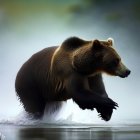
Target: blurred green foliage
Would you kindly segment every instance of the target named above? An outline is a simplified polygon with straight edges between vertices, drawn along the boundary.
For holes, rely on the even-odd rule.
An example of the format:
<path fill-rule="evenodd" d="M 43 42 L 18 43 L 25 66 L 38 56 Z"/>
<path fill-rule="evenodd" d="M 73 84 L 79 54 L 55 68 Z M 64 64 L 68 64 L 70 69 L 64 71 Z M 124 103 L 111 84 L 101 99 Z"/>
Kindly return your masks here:
<path fill-rule="evenodd" d="M 37 22 L 43 22 L 49 24 L 57 20 L 60 20 L 57 22 L 61 22 L 61 24 L 65 23 L 69 26 L 73 26 L 77 25 L 79 28 L 79 24 L 82 28 L 87 28 L 87 25 L 89 28 L 89 24 L 93 26 L 94 24 L 98 24 L 102 22 L 107 24 L 110 28 L 115 26 L 117 27 L 118 26 L 123 28 L 127 28 L 131 32 L 137 30 L 137 26 L 139 25 L 140 19 L 140 0 L 122 0 L 124 1 L 118 0 L 68 0 L 14 0 L 1 0 L 0 3 L 0 27 L 2 30 L 5 25 L 6 29 L 9 26 L 13 26 L 19 29 L 19 30 L 24 29 L 22 28 L 29 25 L 27 24 L 37 24 Z M 42 25 L 42 23 L 39 24 Z M 44 17 L 44 22 L 43 20 Z"/>
<path fill-rule="evenodd" d="M 113 22 L 117 22 L 117 21 L 122 19 L 122 15 L 118 12 L 119 13 L 115 12 L 113 13 L 111 13 L 106 16 L 106 19 Z"/>

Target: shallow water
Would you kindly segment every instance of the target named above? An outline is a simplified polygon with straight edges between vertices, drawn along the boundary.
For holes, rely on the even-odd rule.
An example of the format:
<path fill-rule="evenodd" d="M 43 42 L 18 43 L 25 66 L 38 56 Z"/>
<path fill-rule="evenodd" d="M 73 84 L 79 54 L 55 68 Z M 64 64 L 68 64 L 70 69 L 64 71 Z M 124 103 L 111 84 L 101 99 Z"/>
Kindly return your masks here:
<path fill-rule="evenodd" d="M 123 125 L 113 126 L 109 126 L 95 125 L 97 126 L 89 125 L 57 125 L 43 124 L 32 126 L 34 125 L 25 125 L 27 126 L 20 125 L 16 126 L 16 125 L 5 124 L 1 124 L 0 127 L 0 132 L 1 140 L 140 140 L 140 125 Z"/>

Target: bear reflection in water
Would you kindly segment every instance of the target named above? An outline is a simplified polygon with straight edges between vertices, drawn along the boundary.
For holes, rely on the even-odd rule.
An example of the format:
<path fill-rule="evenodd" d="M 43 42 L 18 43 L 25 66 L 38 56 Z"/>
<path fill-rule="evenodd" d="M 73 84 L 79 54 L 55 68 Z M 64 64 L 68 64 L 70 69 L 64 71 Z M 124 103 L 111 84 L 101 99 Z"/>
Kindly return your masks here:
<path fill-rule="evenodd" d="M 18 135 L 18 140 L 29 140 L 33 139 L 42 140 L 139 140 L 140 136 L 140 127 L 138 126 L 132 126 L 114 127 L 94 127 L 88 126 L 92 128 L 23 128 L 19 130 Z"/>
<path fill-rule="evenodd" d="M 26 111 L 30 114 L 34 115 L 34 117 L 38 118 L 42 117 L 44 112 L 45 106 L 50 106 L 52 102 L 60 101 L 65 101 L 72 98 L 74 102 L 78 104 L 81 109 L 89 109 L 91 110 L 96 109 L 102 119 L 106 121 L 110 120 L 114 109 L 119 105 L 111 99 L 106 92 L 104 84 L 102 78 L 102 73 L 106 73 L 110 75 L 122 77 L 122 78 L 126 77 L 130 74 L 130 70 L 123 64 L 121 58 L 113 47 L 113 39 L 110 38 L 105 41 L 101 41 L 97 39 L 89 41 L 81 39 L 77 37 L 72 37 L 67 39 L 59 46 L 46 48 L 35 54 L 26 62 L 23 65 L 17 74 L 15 86 L 17 94 Z M 57 108 L 58 103 L 55 107 Z"/>
<path fill-rule="evenodd" d="M 89 140 L 103 140 L 101 139 L 106 140 L 113 140 L 112 133 L 111 131 L 93 131 L 89 129 L 78 129 L 74 128 L 76 129 L 63 128 L 59 129 L 61 128 L 46 129 L 48 128 L 28 128 L 30 129 L 25 128 L 27 129 L 22 129 L 19 131 L 19 135 L 18 140 L 28 140 L 32 139 L 45 140 L 82 140 L 80 139 Z"/>

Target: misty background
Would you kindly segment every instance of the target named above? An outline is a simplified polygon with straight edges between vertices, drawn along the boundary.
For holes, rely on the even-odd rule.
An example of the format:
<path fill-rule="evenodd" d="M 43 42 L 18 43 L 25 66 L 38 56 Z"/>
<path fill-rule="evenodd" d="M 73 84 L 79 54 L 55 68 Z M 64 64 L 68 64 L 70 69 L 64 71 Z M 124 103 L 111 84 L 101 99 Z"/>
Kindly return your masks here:
<path fill-rule="evenodd" d="M 105 0 L 107 1 L 99 0 L 72 0 L 68 1 L 64 0 L 39 0 L 41 1 L 33 0 L 1 0 L 0 3 L 0 121 L 9 119 L 17 116 L 21 113 L 23 109 L 16 96 L 14 84 L 15 82 L 16 74 L 22 65 L 31 55 L 44 48 L 55 45 L 59 45 L 67 38 L 71 36 L 77 36 L 88 40 L 97 39 L 105 40 L 110 37 L 114 38 L 115 44 L 115 48 L 120 55 L 124 63 L 131 71 L 131 75 L 125 79 L 104 75 L 104 81 L 106 89 L 110 97 L 119 104 L 119 108 L 114 111 L 111 121 L 108 123 L 129 123 L 133 122 L 140 123 L 140 83 L 140 49 L 139 45 L 140 33 L 140 0 Z M 57 115 L 56 120 L 71 120 L 75 122 L 88 123 L 105 123 L 97 117 L 97 111 L 82 110 L 70 100 L 63 104 L 64 106 Z M 47 115 L 46 120 L 47 122 Z"/>

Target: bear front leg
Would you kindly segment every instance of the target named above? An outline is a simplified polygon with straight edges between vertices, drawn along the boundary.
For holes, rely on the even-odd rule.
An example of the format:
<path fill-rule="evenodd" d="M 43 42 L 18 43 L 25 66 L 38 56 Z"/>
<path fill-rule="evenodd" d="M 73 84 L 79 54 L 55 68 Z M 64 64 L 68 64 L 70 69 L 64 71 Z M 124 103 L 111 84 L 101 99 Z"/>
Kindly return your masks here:
<path fill-rule="evenodd" d="M 24 88 L 26 89 L 22 89 L 22 91 L 18 89 L 17 94 L 21 103 L 22 103 L 24 108 L 27 113 L 37 119 L 41 118 L 43 116 L 46 103 L 46 102 L 42 96 L 41 97 L 41 92 L 39 95 L 38 90 L 34 89 L 30 89 Z"/>
<path fill-rule="evenodd" d="M 116 109 L 117 105 L 118 107 L 117 103 L 116 103 L 112 100 L 110 98 L 106 98 L 98 96 L 99 95 L 95 93 L 91 93 L 89 90 L 83 89 L 79 89 L 81 90 L 75 90 L 77 91 L 73 92 L 72 99 L 78 104 L 80 108 L 85 109 L 89 109 L 93 110 L 95 108 L 98 110 L 101 115 L 106 113 L 104 113 L 104 110 L 108 109 L 109 110 Z M 103 116 L 105 115 L 101 116 L 101 117 L 105 117 Z"/>
<path fill-rule="evenodd" d="M 97 74 L 93 76 L 88 78 L 88 80 L 89 86 L 91 91 L 98 93 L 98 95 L 99 95 L 105 98 L 108 98 L 107 92 L 106 92 L 102 77 L 102 74 L 100 73 L 98 74 Z M 102 106 L 98 107 L 96 109 L 99 114 L 99 115 L 102 119 L 106 121 L 110 120 L 111 117 L 113 112 L 113 108 L 109 108 Z"/>
<path fill-rule="evenodd" d="M 114 102 L 114 101 L 107 97 L 105 98 L 97 94 L 97 93 L 90 90 L 88 85 L 88 81 L 86 77 L 79 76 L 78 74 L 74 75 L 73 75 L 67 79 L 66 84 L 66 88 L 68 93 L 71 94 L 72 99 L 78 104 L 80 108 L 85 109 L 89 109 L 93 110 L 95 108 L 101 107 L 115 109 L 117 107 L 117 103 Z"/>
<path fill-rule="evenodd" d="M 97 94 L 103 97 L 108 97 L 107 92 L 106 92 L 103 80 L 102 75 L 100 72 L 99 74 L 97 74 L 93 76 L 88 78 L 88 83 L 91 91 L 92 90 L 94 92 L 99 93 Z"/>

